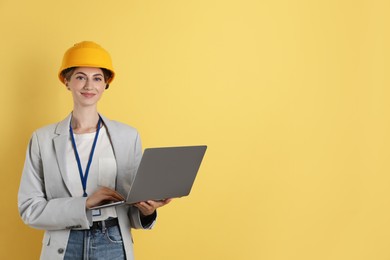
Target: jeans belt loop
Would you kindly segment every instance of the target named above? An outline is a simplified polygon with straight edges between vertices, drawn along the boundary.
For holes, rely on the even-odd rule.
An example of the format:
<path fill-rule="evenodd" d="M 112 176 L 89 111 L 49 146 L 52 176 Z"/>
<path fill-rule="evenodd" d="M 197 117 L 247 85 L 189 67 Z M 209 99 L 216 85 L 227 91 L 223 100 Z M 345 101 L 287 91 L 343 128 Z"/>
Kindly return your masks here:
<path fill-rule="evenodd" d="M 104 234 L 106 231 L 106 222 L 104 221 L 100 222 L 102 223 L 102 233 Z"/>

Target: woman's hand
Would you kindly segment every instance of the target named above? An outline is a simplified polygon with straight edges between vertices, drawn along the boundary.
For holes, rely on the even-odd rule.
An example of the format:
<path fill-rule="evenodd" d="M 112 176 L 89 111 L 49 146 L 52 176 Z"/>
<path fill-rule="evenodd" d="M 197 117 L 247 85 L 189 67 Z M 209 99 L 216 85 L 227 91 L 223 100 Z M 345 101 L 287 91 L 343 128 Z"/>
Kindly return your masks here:
<path fill-rule="evenodd" d="M 96 191 L 92 194 L 92 195 L 88 197 L 86 203 L 86 207 L 89 209 L 93 207 L 98 206 L 110 201 L 114 202 L 121 201 L 125 200 L 122 195 L 117 192 L 116 191 L 106 187 L 101 187 Z"/>
<path fill-rule="evenodd" d="M 157 201 L 150 200 L 143 202 L 135 203 L 134 206 L 138 208 L 143 216 L 148 216 L 154 213 L 157 208 L 164 206 L 172 201 L 172 199 L 166 199 Z"/>

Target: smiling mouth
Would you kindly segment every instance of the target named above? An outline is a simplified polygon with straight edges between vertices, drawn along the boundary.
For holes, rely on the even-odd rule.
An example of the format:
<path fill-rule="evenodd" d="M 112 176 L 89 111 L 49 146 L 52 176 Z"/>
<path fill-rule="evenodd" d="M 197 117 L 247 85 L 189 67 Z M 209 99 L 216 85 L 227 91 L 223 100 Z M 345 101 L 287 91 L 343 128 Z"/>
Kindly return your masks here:
<path fill-rule="evenodd" d="M 85 97 L 89 98 L 95 96 L 95 94 L 93 93 L 81 93 L 81 95 L 83 95 Z"/>

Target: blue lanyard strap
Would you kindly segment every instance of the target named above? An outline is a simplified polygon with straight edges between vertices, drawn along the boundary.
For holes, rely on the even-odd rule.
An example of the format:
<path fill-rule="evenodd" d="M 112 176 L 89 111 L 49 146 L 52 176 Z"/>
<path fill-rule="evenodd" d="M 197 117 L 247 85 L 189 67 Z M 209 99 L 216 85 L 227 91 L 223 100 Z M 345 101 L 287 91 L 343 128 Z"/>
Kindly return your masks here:
<path fill-rule="evenodd" d="M 78 168 L 83 189 L 83 197 L 87 197 L 88 195 L 86 192 L 87 182 L 89 171 L 92 161 L 97 141 L 100 130 L 100 128 L 102 120 L 100 116 L 99 115 L 99 120 L 98 122 L 97 129 L 92 147 L 89 158 L 87 166 L 85 172 L 85 174 L 83 174 L 81 163 L 76 144 L 71 124 L 70 125 L 69 129 L 72 143 L 74 150 L 75 156 L 78 166 Z"/>

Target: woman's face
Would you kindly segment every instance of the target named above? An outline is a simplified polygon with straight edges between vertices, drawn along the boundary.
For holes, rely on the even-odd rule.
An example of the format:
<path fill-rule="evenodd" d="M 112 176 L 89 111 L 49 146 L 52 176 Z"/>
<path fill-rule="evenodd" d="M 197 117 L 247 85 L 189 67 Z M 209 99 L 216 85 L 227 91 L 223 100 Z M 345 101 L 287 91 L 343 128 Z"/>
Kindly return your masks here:
<path fill-rule="evenodd" d="M 106 84 L 104 77 L 103 72 L 100 68 L 84 67 L 76 67 L 73 73 L 69 80 L 65 80 L 66 85 L 72 93 L 73 98 L 75 106 L 79 106 L 83 107 L 96 105 L 105 90 Z"/>

